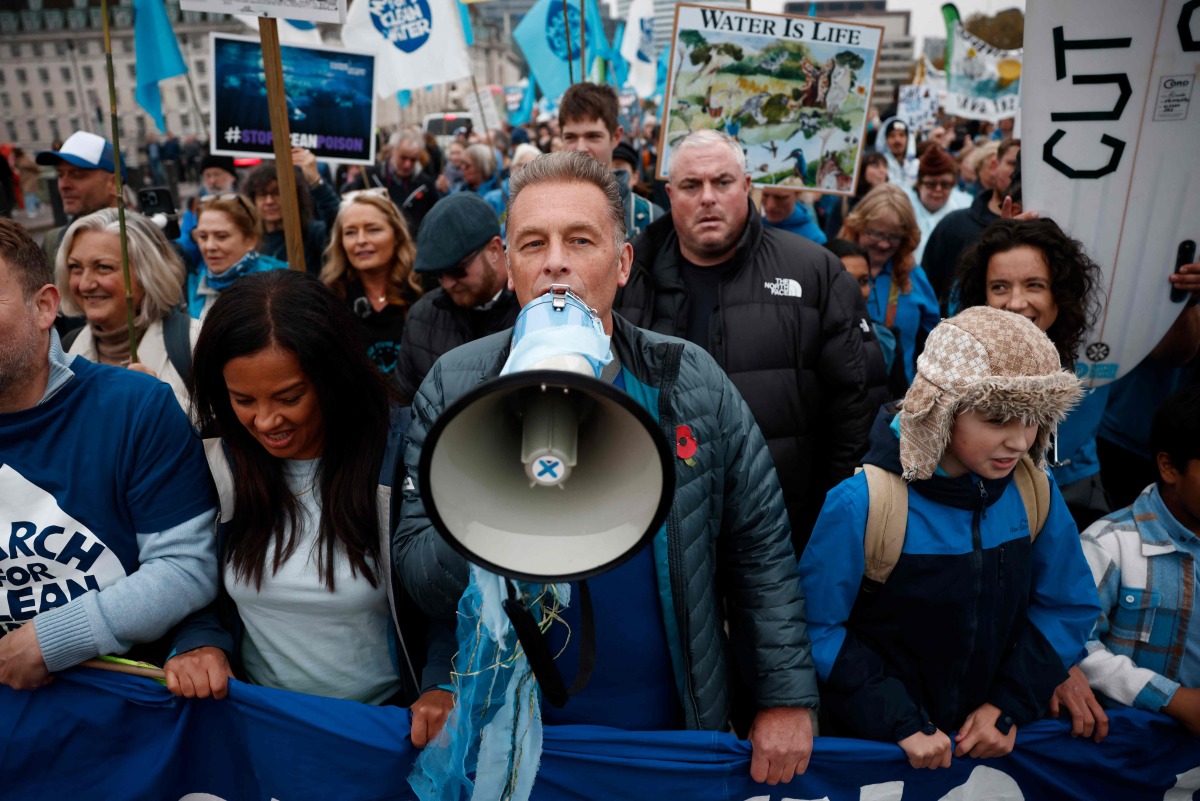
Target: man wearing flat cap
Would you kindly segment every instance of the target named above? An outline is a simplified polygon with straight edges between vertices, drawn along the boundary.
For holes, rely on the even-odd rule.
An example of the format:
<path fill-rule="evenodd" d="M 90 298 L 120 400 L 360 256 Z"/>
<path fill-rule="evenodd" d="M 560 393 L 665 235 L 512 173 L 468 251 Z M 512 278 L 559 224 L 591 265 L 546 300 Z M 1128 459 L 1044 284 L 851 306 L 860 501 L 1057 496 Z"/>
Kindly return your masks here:
<path fill-rule="evenodd" d="M 417 235 L 415 271 L 436 276 L 440 286 L 423 296 L 410 310 L 395 371 L 396 384 L 405 399 L 411 399 L 433 365 L 441 355 L 458 346 L 512 326 L 520 309 L 514 294 L 507 286 L 507 273 L 498 217 L 489 204 L 476 193 L 460 192 L 438 201 L 424 219 Z"/>

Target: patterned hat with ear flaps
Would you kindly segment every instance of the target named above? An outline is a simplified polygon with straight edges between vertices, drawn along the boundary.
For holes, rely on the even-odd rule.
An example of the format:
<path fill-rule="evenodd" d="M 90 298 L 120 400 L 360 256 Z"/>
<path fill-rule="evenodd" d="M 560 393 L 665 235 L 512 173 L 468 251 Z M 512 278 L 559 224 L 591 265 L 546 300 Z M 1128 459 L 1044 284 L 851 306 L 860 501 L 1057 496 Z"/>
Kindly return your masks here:
<path fill-rule="evenodd" d="M 1029 454 L 1039 469 L 1045 465 L 1044 455 L 1050 436 L 1083 394 L 1077 377 L 1060 367 L 1059 355 L 1051 340 L 1029 320 L 1012 312 L 981 306 L 969 308 L 952 318 L 943 321 L 931 332 L 917 363 L 915 380 L 903 399 L 900 417 L 900 457 L 905 481 L 928 479 L 934 473 L 950 441 L 956 414 L 974 410 L 984 415 L 1004 419 L 1019 418 L 1038 425 L 1038 432 Z"/>

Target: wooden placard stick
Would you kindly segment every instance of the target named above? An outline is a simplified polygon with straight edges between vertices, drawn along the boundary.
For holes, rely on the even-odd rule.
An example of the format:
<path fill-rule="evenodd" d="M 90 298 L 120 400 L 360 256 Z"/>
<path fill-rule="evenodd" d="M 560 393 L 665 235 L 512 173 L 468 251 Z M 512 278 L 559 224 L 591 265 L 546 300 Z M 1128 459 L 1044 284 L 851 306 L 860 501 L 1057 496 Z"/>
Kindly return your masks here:
<path fill-rule="evenodd" d="M 283 80 L 280 46 L 276 19 L 271 17 L 260 17 L 259 24 L 268 106 L 276 164 L 277 178 L 289 269 L 302 271 L 306 270 L 296 182 L 291 153 L 290 130 L 288 120 L 286 91 Z"/>

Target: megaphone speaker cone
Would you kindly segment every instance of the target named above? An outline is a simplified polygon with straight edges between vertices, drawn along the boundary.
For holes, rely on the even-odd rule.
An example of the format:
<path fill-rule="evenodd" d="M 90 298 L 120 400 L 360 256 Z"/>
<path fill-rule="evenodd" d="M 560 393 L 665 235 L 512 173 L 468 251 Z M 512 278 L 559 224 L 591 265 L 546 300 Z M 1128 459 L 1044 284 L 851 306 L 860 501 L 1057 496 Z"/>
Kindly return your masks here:
<path fill-rule="evenodd" d="M 511 374 L 484 383 L 444 410 L 428 434 L 420 460 L 418 482 L 428 515 L 438 532 L 467 559 L 495 573 L 517 579 L 545 583 L 580 580 L 617 566 L 647 542 L 664 522 L 674 493 L 674 466 L 667 440 L 654 419 L 624 392 L 596 379 L 568 372 L 535 370 Z"/>

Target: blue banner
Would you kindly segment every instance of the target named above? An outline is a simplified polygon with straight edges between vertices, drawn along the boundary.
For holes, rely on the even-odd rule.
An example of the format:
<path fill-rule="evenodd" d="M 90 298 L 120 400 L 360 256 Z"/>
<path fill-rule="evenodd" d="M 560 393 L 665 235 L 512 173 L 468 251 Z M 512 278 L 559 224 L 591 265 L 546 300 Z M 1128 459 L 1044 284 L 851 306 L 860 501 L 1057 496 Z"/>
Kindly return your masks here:
<path fill-rule="evenodd" d="M 30 693 L 0 687 L 0 796 L 5 798 L 68 799 L 179 800 L 193 793 L 214 796 L 205 801 L 397 800 L 414 798 L 405 780 L 416 752 L 408 740 L 408 710 L 295 694 L 231 682 L 230 697 L 222 701 L 178 700 L 153 681 L 81 668 L 58 676 L 51 685 Z M 1020 730 L 1014 754 L 994 760 L 956 759 L 948 770 L 912 770 L 897 746 L 836 738 L 818 738 L 809 771 L 786 786 L 766 787 L 749 779 L 750 746 L 728 734 L 712 732 L 639 733 L 584 726 L 546 727 L 544 753 L 532 797 L 544 801 L 596 801 L 676 798 L 691 801 L 777 801 L 826 798 L 830 801 L 976 799 L 1119 799 L 1123 801 L 1187 801 L 1200 786 L 1200 742 L 1164 716 L 1124 709 L 1111 713 L 1111 734 L 1102 744 L 1070 737 L 1068 724 L 1046 720 Z"/>

